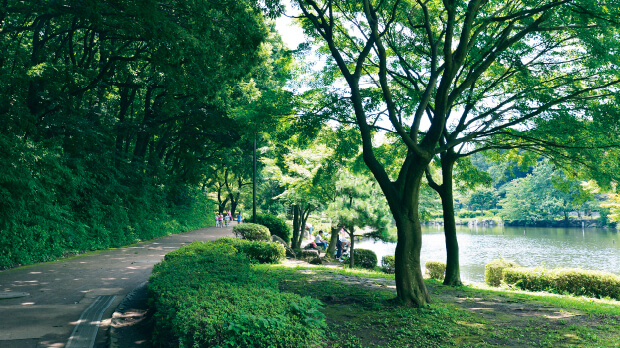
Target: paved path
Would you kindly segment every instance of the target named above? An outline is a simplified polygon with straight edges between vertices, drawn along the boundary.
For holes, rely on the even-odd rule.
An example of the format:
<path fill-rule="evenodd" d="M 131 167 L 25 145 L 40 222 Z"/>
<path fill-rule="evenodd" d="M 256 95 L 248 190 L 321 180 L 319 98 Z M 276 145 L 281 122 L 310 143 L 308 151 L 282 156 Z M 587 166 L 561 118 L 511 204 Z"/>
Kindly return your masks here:
<path fill-rule="evenodd" d="M 112 312 L 130 291 L 148 279 L 154 264 L 160 261 L 165 254 L 182 246 L 200 240 L 213 240 L 223 236 L 232 236 L 232 227 L 222 228 L 209 227 L 182 234 L 163 237 L 155 240 L 128 247 L 91 253 L 59 261 L 20 267 L 10 270 L 0 272 L 0 348 L 12 348 L 65 347 L 86 308 L 102 307 L 98 302 L 104 300 L 110 302 L 109 306 L 104 310 L 100 328 L 93 345 L 95 347 L 106 347 L 107 330 Z"/>

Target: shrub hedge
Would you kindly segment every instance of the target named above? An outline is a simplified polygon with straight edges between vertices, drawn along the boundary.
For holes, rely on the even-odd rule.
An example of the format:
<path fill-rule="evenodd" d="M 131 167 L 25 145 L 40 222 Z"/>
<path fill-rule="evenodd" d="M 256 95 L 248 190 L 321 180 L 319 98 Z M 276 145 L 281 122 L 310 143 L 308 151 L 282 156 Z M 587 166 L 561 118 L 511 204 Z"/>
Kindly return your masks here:
<path fill-rule="evenodd" d="M 503 270 L 504 280 L 507 284 L 512 284 L 524 290 L 537 291 L 545 291 L 563 294 L 566 293 L 582 296 L 581 295 L 600 298 L 607 297 L 620 300 L 620 276 L 608 272 L 577 269 L 572 268 L 570 269 L 547 269 L 539 267 L 535 268 L 514 267 Z"/>
<path fill-rule="evenodd" d="M 197 242 L 168 254 L 163 261 L 155 265 L 149 281 L 149 302 L 154 310 L 154 341 L 157 346 L 186 347 L 313 347 L 323 334 L 324 316 L 319 310 L 321 305 L 320 301 L 290 293 L 279 293 L 277 281 L 254 272 L 246 254 L 237 251 L 231 242 Z"/>
<path fill-rule="evenodd" d="M 244 254 L 251 260 L 260 263 L 278 263 L 286 257 L 286 252 L 284 246 L 276 242 L 253 241 L 229 237 L 225 237 L 217 240 L 216 242 L 230 245 L 235 248 L 239 252 Z"/>
<path fill-rule="evenodd" d="M 237 237 L 249 240 L 260 241 L 266 241 L 270 240 L 271 235 L 269 229 L 262 225 L 251 223 L 244 223 L 233 226 L 233 232 Z"/>
<path fill-rule="evenodd" d="M 360 266 L 367 269 L 374 269 L 377 265 L 377 257 L 375 253 L 371 250 L 365 249 L 355 249 L 354 251 L 355 263 Z"/>
<path fill-rule="evenodd" d="M 515 262 L 509 261 L 502 259 L 493 260 L 485 266 L 485 282 L 492 286 L 499 286 L 503 279 L 503 270 L 507 268 L 518 267 L 518 266 Z"/>
<path fill-rule="evenodd" d="M 271 214 L 257 214 L 256 219 L 256 223 L 267 227 L 272 235 L 275 235 L 283 239 L 286 243 L 290 243 L 292 231 L 290 227 L 287 225 L 285 220 Z"/>
<path fill-rule="evenodd" d="M 443 280 L 445 277 L 446 264 L 442 262 L 428 260 L 430 261 L 426 261 L 425 266 L 427 273 L 432 279 Z"/>
<path fill-rule="evenodd" d="M 391 274 L 395 273 L 395 256 L 393 255 L 387 255 L 382 257 L 381 265 L 384 272 L 385 273 Z"/>

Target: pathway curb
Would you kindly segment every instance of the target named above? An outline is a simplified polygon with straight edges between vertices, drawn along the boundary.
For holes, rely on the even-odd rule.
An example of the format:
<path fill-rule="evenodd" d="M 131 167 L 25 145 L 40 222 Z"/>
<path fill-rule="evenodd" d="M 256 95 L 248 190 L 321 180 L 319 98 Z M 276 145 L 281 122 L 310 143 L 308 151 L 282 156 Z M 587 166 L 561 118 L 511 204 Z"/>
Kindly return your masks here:
<path fill-rule="evenodd" d="M 127 309 L 127 305 L 132 299 L 138 291 L 140 291 L 148 285 L 148 281 L 144 281 L 128 293 L 126 297 L 122 300 L 114 311 L 112 315 L 110 327 L 108 335 L 108 348 L 123 348 L 119 344 L 118 334 L 115 328 L 119 325 L 124 313 Z"/>

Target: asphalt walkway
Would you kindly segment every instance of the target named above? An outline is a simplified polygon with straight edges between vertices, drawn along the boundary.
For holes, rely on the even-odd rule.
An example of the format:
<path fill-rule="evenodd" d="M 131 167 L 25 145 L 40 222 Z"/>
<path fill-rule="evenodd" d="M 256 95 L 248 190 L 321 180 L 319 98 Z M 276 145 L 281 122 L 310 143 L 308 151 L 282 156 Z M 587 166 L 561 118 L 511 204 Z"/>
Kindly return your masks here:
<path fill-rule="evenodd" d="M 181 234 L 168 236 L 123 248 L 94 252 L 58 261 L 20 267 L 0 272 L 0 348 L 79 347 L 107 347 L 108 332 L 112 314 L 116 308 L 131 291 L 147 281 L 154 264 L 160 261 L 165 254 L 182 246 L 197 241 L 214 240 L 223 236 L 232 236 L 232 226 L 222 228 L 209 227 Z M 89 338 L 95 324 L 99 324 L 96 336 Z"/>

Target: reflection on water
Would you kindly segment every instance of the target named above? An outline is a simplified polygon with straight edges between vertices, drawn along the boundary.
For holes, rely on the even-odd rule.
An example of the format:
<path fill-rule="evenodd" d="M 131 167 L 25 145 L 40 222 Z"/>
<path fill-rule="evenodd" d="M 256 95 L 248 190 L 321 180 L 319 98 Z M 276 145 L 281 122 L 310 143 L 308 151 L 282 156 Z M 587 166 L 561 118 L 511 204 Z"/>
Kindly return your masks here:
<path fill-rule="evenodd" d="M 484 267 L 490 261 L 501 257 L 514 261 L 523 266 L 544 266 L 550 268 L 563 267 L 602 270 L 620 274 L 620 234 L 613 229 L 544 228 L 516 227 L 470 228 L 466 226 L 457 226 L 460 255 L 461 278 L 465 281 L 484 281 Z M 428 260 L 432 260 L 445 262 L 446 256 L 443 230 L 436 227 L 423 227 L 423 241 L 421 259 L 423 264 Z M 394 255 L 395 243 L 386 243 L 363 240 L 356 243 L 354 247 L 374 250 L 380 262 L 383 255 Z"/>

